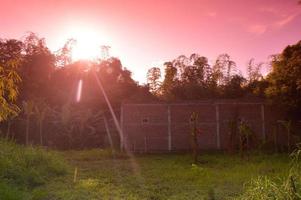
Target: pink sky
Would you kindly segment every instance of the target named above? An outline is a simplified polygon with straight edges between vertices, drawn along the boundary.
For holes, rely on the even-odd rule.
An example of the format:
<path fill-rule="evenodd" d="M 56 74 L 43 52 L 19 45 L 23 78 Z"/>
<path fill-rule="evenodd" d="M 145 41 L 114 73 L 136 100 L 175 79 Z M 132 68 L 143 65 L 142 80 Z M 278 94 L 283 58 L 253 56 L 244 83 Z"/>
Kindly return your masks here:
<path fill-rule="evenodd" d="M 144 83 L 147 69 L 155 65 L 159 65 L 164 61 L 168 61 L 182 54 L 189 55 L 195 52 L 207 57 L 212 61 L 221 53 L 228 53 L 237 63 L 240 69 L 244 72 L 247 61 L 253 57 L 257 62 L 266 61 L 268 56 L 279 52 L 286 46 L 301 40 L 301 5 L 297 5 L 297 0 L 118 0 L 4 0 L 0 0 L 0 38 L 20 38 L 28 31 L 33 31 L 46 38 L 47 44 L 52 50 L 59 49 L 70 35 L 71 30 L 77 30 L 92 29 L 102 37 L 104 42 L 112 47 L 112 54 L 120 58 L 124 66 L 132 71 L 135 79 Z"/>

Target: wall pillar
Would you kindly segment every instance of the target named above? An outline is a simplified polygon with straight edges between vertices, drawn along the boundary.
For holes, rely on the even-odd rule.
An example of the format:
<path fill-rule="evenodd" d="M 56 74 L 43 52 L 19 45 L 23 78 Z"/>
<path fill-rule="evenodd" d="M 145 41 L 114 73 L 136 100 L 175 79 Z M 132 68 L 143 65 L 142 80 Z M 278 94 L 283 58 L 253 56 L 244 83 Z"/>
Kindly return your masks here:
<path fill-rule="evenodd" d="M 261 114 L 262 128 L 262 133 L 263 141 L 265 142 L 266 141 L 266 137 L 265 122 L 265 113 L 264 104 L 261 104 Z"/>
<path fill-rule="evenodd" d="M 217 103 L 215 106 L 216 114 L 216 139 L 217 149 L 219 150 L 221 149 L 220 138 L 220 113 L 219 111 L 220 107 Z"/>
<path fill-rule="evenodd" d="M 171 114 L 170 105 L 168 105 L 167 108 L 167 113 L 168 127 L 167 126 L 168 132 L 168 151 L 171 151 L 172 149 L 172 142 L 171 127 Z"/>

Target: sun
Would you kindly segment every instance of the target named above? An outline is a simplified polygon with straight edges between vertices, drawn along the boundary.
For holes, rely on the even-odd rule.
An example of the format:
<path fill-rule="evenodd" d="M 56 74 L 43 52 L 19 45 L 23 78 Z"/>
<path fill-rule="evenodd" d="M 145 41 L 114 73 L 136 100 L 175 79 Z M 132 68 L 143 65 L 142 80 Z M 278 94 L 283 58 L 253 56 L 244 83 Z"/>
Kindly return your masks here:
<path fill-rule="evenodd" d="M 70 31 L 69 37 L 75 40 L 75 42 L 72 48 L 72 53 L 71 51 L 72 57 L 72 61 L 85 60 L 93 60 L 101 58 L 101 47 L 102 45 L 106 45 L 107 43 L 105 40 L 105 36 L 97 31 L 95 31 L 91 29 L 90 30 L 82 28 L 77 28 Z"/>
<path fill-rule="evenodd" d="M 72 59 L 73 61 L 82 60 L 91 60 L 99 58 L 101 54 L 101 48 L 100 50 L 101 43 L 100 45 L 98 36 L 93 32 L 89 32 L 81 31 L 83 32 L 78 32 L 74 37 L 74 38 L 76 41 L 75 45 L 73 46 L 72 53 Z"/>

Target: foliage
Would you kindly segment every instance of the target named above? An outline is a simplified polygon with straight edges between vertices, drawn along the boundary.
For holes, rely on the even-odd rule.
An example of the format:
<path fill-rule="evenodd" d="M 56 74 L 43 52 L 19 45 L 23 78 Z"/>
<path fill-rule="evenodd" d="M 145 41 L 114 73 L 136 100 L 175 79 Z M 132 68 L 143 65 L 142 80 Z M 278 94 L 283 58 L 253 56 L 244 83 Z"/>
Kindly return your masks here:
<path fill-rule="evenodd" d="M 261 176 L 253 180 L 247 185 L 246 190 L 240 199 L 247 200 L 257 200 L 261 199 L 270 200 L 280 200 L 284 199 L 291 200 L 296 200 L 301 199 L 301 158 L 300 160 L 301 154 L 301 150 L 299 149 L 294 152 L 291 155 L 292 160 L 291 161 L 290 168 L 286 176 L 275 178 L 265 176 Z"/>
<path fill-rule="evenodd" d="M 22 79 L 22 83 L 20 86 L 20 100 L 23 101 L 33 100 L 37 98 L 43 98 L 47 99 L 49 96 L 50 76 L 55 69 L 55 57 L 50 51 L 46 45 L 44 38 L 39 38 L 35 33 L 29 33 L 25 38 L 23 42 L 23 59 L 21 64 L 19 68 L 19 74 Z"/>
<path fill-rule="evenodd" d="M 247 66 L 247 76 L 248 82 L 252 82 L 257 81 L 263 78 L 262 74 L 261 73 L 261 68 L 263 67 L 263 63 L 255 63 L 254 59 L 250 59 Z"/>
<path fill-rule="evenodd" d="M 270 177 L 283 173 L 289 168 L 287 155 L 251 155 L 248 162 L 243 161 L 236 155 L 214 154 L 202 154 L 202 164 L 198 165 L 191 165 L 191 156 L 187 154 L 136 155 L 134 162 L 140 167 L 133 169 L 132 161 L 125 155 L 120 154 L 115 158 L 111 155 L 111 151 L 99 150 L 90 150 L 88 151 L 67 151 L 62 154 L 68 158 L 73 167 L 66 178 L 49 182 L 46 186 L 47 190 L 53 197 L 53 199 L 64 199 L 68 200 L 85 199 L 153 199 L 161 200 L 170 199 L 233 199 L 239 196 L 243 190 L 243 184 L 252 178 L 264 174 Z M 77 182 L 73 183 L 73 173 L 76 166 L 78 170 Z"/>
<path fill-rule="evenodd" d="M 15 104 L 16 99 L 19 91 L 17 85 L 21 81 L 20 77 L 17 72 L 18 68 L 19 68 L 22 57 L 21 58 L 22 45 L 19 41 L 15 40 L 3 40 L 5 41 L 0 40 L 0 122 L 4 121 L 10 117 L 13 117 L 17 115 L 19 111 L 19 109 Z"/>
<path fill-rule="evenodd" d="M 275 105 L 281 105 L 287 112 L 290 117 L 300 118 L 301 114 L 301 41 L 296 44 L 286 47 L 281 54 L 275 57 L 272 62 L 272 72 L 268 76 L 269 85 L 266 91 L 267 96 L 272 99 Z"/>
<path fill-rule="evenodd" d="M 245 120 L 240 120 L 238 128 L 239 132 L 239 147 L 240 153 L 242 157 L 246 154 L 249 155 L 250 145 L 251 139 L 254 134 L 252 129 L 251 128 Z"/>
<path fill-rule="evenodd" d="M 100 111 L 106 112 L 108 108 L 100 91 L 95 81 L 95 75 L 100 79 L 114 108 L 119 110 L 121 102 L 127 99 L 151 99 L 148 97 L 153 97 L 144 87 L 140 86 L 132 79 L 130 71 L 123 67 L 119 59 L 111 57 L 95 61 L 84 61 L 72 62 L 71 57 L 71 51 L 75 41 L 70 39 L 56 54 L 51 52 L 46 45 L 45 39 L 39 37 L 33 33 L 29 33 L 21 40 L 0 40 L 0 122 L 10 117 L 12 119 L 1 124 L 2 127 L 9 127 L 10 137 L 14 137 L 18 141 L 28 144 L 28 143 L 63 147 L 63 142 L 58 143 L 62 138 L 66 148 L 84 146 L 78 144 L 81 140 L 86 146 L 91 141 L 95 146 L 95 141 L 102 142 L 94 136 L 103 137 L 104 130 L 97 131 L 103 125 L 98 118 L 93 120 L 93 115 Z M 72 114 L 67 125 L 59 119 L 65 105 L 68 105 L 68 109 L 72 110 Z M 75 101 L 78 80 L 83 79 L 83 88 L 82 99 L 79 103 Z M 23 110 L 17 118 L 16 115 L 20 111 L 16 104 Z M 16 97 L 19 91 L 18 101 L 16 101 Z M 88 111 L 93 114 L 88 117 Z M 18 85 L 22 77 L 22 84 Z"/>
<path fill-rule="evenodd" d="M 68 168 L 66 164 L 60 157 L 60 156 L 53 152 L 46 151 L 42 149 L 30 147 L 23 147 L 11 142 L 1 139 L 0 142 L 0 199 L 13 200 L 28 199 L 45 199 L 43 198 L 34 198 L 41 194 L 38 189 L 52 179 L 66 174 Z"/>
<path fill-rule="evenodd" d="M 236 67 L 237 67 L 235 62 L 232 60 L 228 54 L 222 54 L 218 56 L 213 67 L 213 75 L 212 75 L 219 85 L 224 85 L 228 83 L 236 73 L 237 71 Z"/>
<path fill-rule="evenodd" d="M 150 93 L 151 92 L 155 94 L 160 94 L 160 93 L 159 89 L 160 91 L 161 81 L 160 83 L 161 73 L 160 68 L 154 67 L 150 69 L 149 69 L 147 73 L 147 83 L 150 89 Z"/>
<path fill-rule="evenodd" d="M 244 85 L 246 80 L 238 71 L 235 62 L 231 60 L 230 56 L 227 54 L 221 54 L 217 59 L 213 66 L 210 66 L 206 57 L 197 54 L 193 54 L 189 57 L 182 55 L 170 62 L 165 62 L 165 76 L 162 83 L 160 95 L 156 94 L 166 100 L 196 100 L 204 98 L 235 98 L 242 97 L 245 92 Z"/>

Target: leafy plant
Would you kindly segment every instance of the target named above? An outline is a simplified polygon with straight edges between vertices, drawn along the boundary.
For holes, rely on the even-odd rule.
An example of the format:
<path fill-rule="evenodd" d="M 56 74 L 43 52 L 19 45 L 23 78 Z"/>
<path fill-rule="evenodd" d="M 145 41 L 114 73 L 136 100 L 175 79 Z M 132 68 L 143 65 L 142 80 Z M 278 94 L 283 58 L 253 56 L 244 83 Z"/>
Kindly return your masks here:
<path fill-rule="evenodd" d="M 19 93 L 18 88 L 18 84 L 22 81 L 17 71 L 20 65 L 21 61 L 21 45 L 18 41 L 14 40 L 8 40 L 6 41 L 0 41 L 0 58 L 1 56 L 0 65 L 0 122 L 1 122 L 9 118 L 9 117 L 16 116 L 20 110 L 16 105 L 15 102 Z M 7 50 L 10 49 L 10 51 Z"/>

